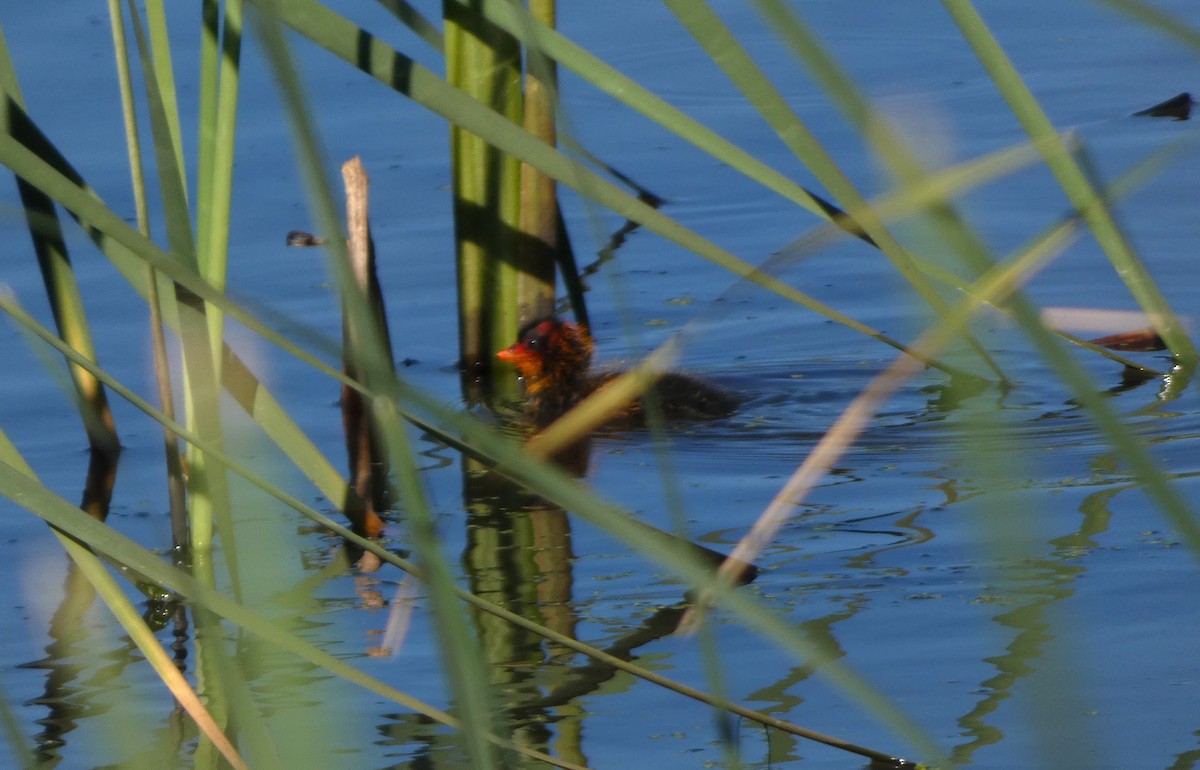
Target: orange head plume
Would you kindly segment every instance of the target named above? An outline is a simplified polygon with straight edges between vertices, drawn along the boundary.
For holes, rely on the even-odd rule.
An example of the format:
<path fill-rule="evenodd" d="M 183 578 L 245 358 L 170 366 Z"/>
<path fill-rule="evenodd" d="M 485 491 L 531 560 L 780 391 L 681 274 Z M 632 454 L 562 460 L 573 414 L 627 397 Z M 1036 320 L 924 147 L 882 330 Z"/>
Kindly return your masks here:
<path fill-rule="evenodd" d="M 532 393 L 556 385 L 569 385 L 584 377 L 590 364 L 592 344 L 590 335 L 584 326 L 566 322 L 552 316 L 531 321 L 522 328 L 515 343 L 509 347 L 497 353 L 497 358 L 514 366 L 525 381 L 527 391 Z"/>

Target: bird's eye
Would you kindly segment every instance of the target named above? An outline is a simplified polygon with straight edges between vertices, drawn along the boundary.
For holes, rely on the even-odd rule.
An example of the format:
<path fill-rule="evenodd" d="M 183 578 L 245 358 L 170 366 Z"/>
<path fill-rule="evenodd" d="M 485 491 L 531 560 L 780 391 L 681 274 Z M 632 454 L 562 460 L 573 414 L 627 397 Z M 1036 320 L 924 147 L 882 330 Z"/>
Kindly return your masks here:
<path fill-rule="evenodd" d="M 525 343 L 528 348 L 534 350 L 538 349 L 540 347 L 541 339 L 538 337 L 531 337 Z"/>

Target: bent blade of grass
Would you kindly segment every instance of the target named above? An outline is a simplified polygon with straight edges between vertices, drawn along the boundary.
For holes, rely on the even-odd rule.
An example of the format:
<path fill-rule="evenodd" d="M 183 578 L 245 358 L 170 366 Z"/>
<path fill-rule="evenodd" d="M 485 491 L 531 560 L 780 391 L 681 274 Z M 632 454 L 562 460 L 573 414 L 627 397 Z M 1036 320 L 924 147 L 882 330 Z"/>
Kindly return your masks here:
<path fill-rule="evenodd" d="M 435 527 L 410 444 L 407 429 L 398 418 L 395 401 L 376 397 L 370 400 L 374 421 L 378 427 L 406 510 L 410 537 L 427 573 L 434 619 L 441 645 L 445 671 L 462 716 L 461 740 L 472 761 L 480 768 L 492 768 L 498 760 L 494 752 L 496 723 L 488 675 L 463 608 L 455 599 L 453 577 Z M 317 136 L 280 22 L 281 5 L 269 0 L 256 4 L 262 13 L 257 29 L 277 79 L 293 132 L 298 160 L 304 170 L 315 220 L 324 224 L 328 233 L 340 232 L 330 182 L 326 177 Z M 385 393 L 394 392 L 396 379 L 389 354 L 382 349 L 386 338 L 370 309 L 351 301 L 354 282 L 343 238 L 338 238 L 330 245 L 330 267 L 341 289 L 352 328 L 365 330 L 354 352 L 362 358 L 355 363 L 368 385 Z"/>
<path fill-rule="evenodd" d="M 477 6 L 485 17 L 519 39 L 525 45 L 536 50 L 570 70 L 597 89 L 773 192 L 824 219 L 837 222 L 853 234 L 861 236 L 861 230 L 839 216 L 844 213 L 822 197 L 806 189 L 717 134 L 553 29 L 540 22 L 519 4 L 497 0 L 482 0 Z M 451 0 L 465 5 L 465 0 Z"/>
<path fill-rule="evenodd" d="M 387 550 L 377 542 L 365 539 L 276 487 L 165 415 L 93 364 L 88 363 L 19 307 L 11 296 L 0 293 L 0 309 L 9 314 L 21 327 L 84 366 L 116 393 L 183 439 L 201 448 L 232 471 L 273 497 L 311 520 L 407 572 L 423 579 L 425 571 Z M 455 586 L 454 593 L 459 599 L 515 625 L 543 636 L 553 642 L 671 690 L 786 732 L 880 760 L 888 759 L 891 755 L 791 724 L 686 686 L 542 626 Z M 629 513 L 608 505 L 601 520 L 589 519 L 619 537 L 628 536 L 632 545 L 653 555 L 673 554 L 692 574 L 680 573 L 696 585 L 711 588 L 718 596 L 725 587 L 714 579 L 709 565 L 697 561 L 691 548 L 633 519 Z M 468 438 L 461 440 L 430 425 L 422 425 L 450 445 L 497 467 L 506 456 L 519 467 L 529 462 L 527 454 L 509 439 L 496 436 L 491 428 L 481 425 L 469 416 L 443 409 L 440 416 L 456 426 Z M 825 659 L 824 653 L 805 638 L 796 642 L 809 660 Z M 611 527 L 614 517 L 622 517 L 628 528 L 625 535 Z M 408 399 L 413 400 L 429 399 L 414 392 Z M 892 722 L 900 725 L 903 734 L 903 718 L 893 718 Z M 924 745 L 919 737 L 914 740 L 915 745 Z M 557 468 L 551 468 L 551 473 L 562 474 Z M 523 480 L 519 474 L 513 480 Z"/>
<path fill-rule="evenodd" d="M 97 551 L 125 565 L 194 603 L 317 666 L 442 724 L 457 728 L 462 724 L 450 715 L 377 680 L 293 634 L 280 629 L 278 624 L 264 618 L 177 568 L 162 562 L 159 557 L 102 523 L 98 522 L 6 462 L 0 459 L 0 494 Z M 515 745 L 495 736 L 489 736 L 489 740 L 532 759 L 567 768 L 579 767 L 539 752 Z"/>
<path fill-rule="evenodd" d="M 669 104 L 561 34 L 522 6 L 500 0 L 484 0 L 471 6 L 488 20 L 518 39 L 527 47 L 570 69 L 591 85 L 784 198 L 800 205 L 820 217 L 831 220 L 843 213 L 823 198 L 805 189 Z M 443 49 L 441 33 L 426 21 L 413 22 L 411 8 L 402 0 L 378 0 L 440 53 Z M 634 187 L 632 182 L 581 147 L 566 139 L 575 151 L 588 157 L 591 162 Z M 861 231 L 850 226 L 849 232 L 861 236 Z M 461 0 L 452 0 L 460 5 L 467 5 Z"/>
<path fill-rule="evenodd" d="M 240 770 L 248 770 L 248 766 L 206 708 L 201 700 L 149 628 L 137 610 L 96 555 L 79 542 L 56 532 L 67 553 L 86 576 L 110 610 L 179 704 L 191 717 L 199 729 L 214 745 L 231 766 Z"/>
<path fill-rule="evenodd" d="M 755 5 L 770 27 L 788 47 L 857 130 L 882 164 L 889 168 L 903 188 L 919 185 L 928 174 L 905 138 L 870 101 L 849 75 L 826 49 L 822 41 L 798 18 L 797 11 L 776 0 L 755 0 Z M 980 276 L 995 264 L 980 239 L 967 227 L 948 198 L 930 201 L 930 212 L 946 243 L 953 245 L 957 254 L 968 263 L 972 279 Z M 1047 145 L 1047 149 L 1054 150 L 1069 143 L 1065 140 L 1059 145 Z M 910 255 L 924 271 L 923 263 L 928 262 Z M 851 215 L 860 218 L 854 206 L 849 206 Z M 1070 144 L 1077 144 L 1072 137 Z"/>
<path fill-rule="evenodd" d="M 1200 356 L 1188 335 L 1148 273 L 1143 263 L 1116 223 L 1103 197 L 1098 193 L 1082 167 L 1065 148 L 1054 146 L 1055 131 L 1050 121 L 981 17 L 968 0 L 942 0 L 943 4 L 1026 132 L 1034 139 L 1048 139 L 1054 149 L 1045 151 L 1045 161 L 1069 199 L 1080 213 L 1131 293 L 1148 315 L 1152 323 L 1173 353 L 1187 366 L 1200 362 Z"/>
<path fill-rule="evenodd" d="M 129 1 L 130 18 L 142 65 L 167 235 L 170 252 L 192 269 L 198 266 L 186 190 L 185 171 L 168 53 L 158 50 L 158 46 L 166 45 L 165 28 L 157 33 L 155 50 L 151 50 L 134 3 Z M 184 362 L 184 400 L 188 422 L 213 443 L 221 445 L 222 437 L 218 380 L 213 367 L 213 349 L 206 306 L 193 294 L 177 285 L 174 295 Z M 224 538 L 233 539 L 233 527 L 227 481 L 219 467 L 209 468 L 202 453 L 196 452 L 188 457 L 188 486 L 190 494 L 190 540 L 193 550 L 204 551 L 211 549 L 214 527 L 219 528 Z M 235 586 L 239 584 L 236 561 L 231 557 L 227 562 Z M 156 20 L 165 27 L 165 21 L 153 13 L 157 1 L 148 6 L 153 32 Z"/>
<path fill-rule="evenodd" d="M 236 768 L 247 767 L 236 750 L 223 733 L 178 668 L 146 625 L 139 613 L 95 554 L 82 543 L 54 528 L 54 533 L 70 557 L 87 577 L 110 610 L 145 656 L 164 683 L 202 731 L 219 749 L 222 755 Z M 34 471 L 3 430 L 0 430 L 0 460 L 32 481 L 38 482 Z M 13 743 L 14 751 L 19 744 Z"/>
<path fill-rule="evenodd" d="M 121 216 L 107 207 L 69 164 L 40 133 L 35 132 L 32 148 L 6 134 L 0 134 L 0 144 L 13 154 L 8 159 L 26 173 L 37 177 L 39 186 L 71 213 L 126 280 L 143 297 L 148 296 L 147 264 L 164 278 L 179 284 L 311 366 L 334 377 L 340 374 L 319 359 L 301 349 L 233 303 L 186 266 L 181 258 L 173 257 L 125 222 Z M 346 500 L 349 493 L 344 478 L 299 428 L 266 387 L 228 346 L 224 345 L 223 382 L 234 396 L 322 493 L 331 501 Z M 164 322 L 177 329 L 179 324 L 176 303 L 166 301 L 174 297 L 174 287 L 167 282 L 168 291 L 164 292 Z M 8 120 L 28 120 L 8 102 L 0 102 L 0 108 Z"/>
<path fill-rule="evenodd" d="M 947 311 L 948 305 L 914 262 L 912 256 L 893 236 L 883 221 L 875 217 L 864 196 L 799 115 L 795 112 L 705 0 L 663 0 L 670 9 L 783 142 L 807 167 L 843 207 L 854 212 L 851 216 L 921 298 L 940 316 Z M 961 332 L 965 341 L 1003 383 L 1007 380 L 991 355 L 966 327 Z"/>
<path fill-rule="evenodd" d="M 825 51 L 819 40 L 800 24 L 794 13 L 775 0 L 757 0 L 757 5 L 774 28 L 805 63 L 864 136 L 875 146 L 877 156 L 890 165 L 903 182 L 911 184 L 925 176 L 916 157 L 903 139 L 854 87 L 849 78 Z M 969 262 L 977 274 L 994 262 L 982 240 L 948 203 L 935 210 L 934 222 L 941 230 L 946 242 L 956 244 L 956 252 Z M 1044 154 L 1068 154 L 1078 148 L 1069 148 L 1065 139 L 1061 141 L 1051 132 L 1033 140 Z M 1064 339 L 1135 368 L 1145 368 L 1111 352 L 1059 331 Z M 1142 166 L 1141 175 L 1154 165 L 1150 159 Z M 1164 153 L 1158 162 L 1166 158 Z"/>
<path fill-rule="evenodd" d="M 756 271 L 753 266 L 698 234 L 511 123 L 448 84 L 444 80 L 337 14 L 308 0 L 297 0 L 278 7 L 280 20 L 319 45 L 428 108 L 569 187 L 729 271 L 824 316 L 902 351 L 905 345 L 770 276 Z M 954 373 L 955 369 L 939 361 L 925 361 L 929 365 Z"/>
<path fill-rule="evenodd" d="M 847 407 L 810 453 L 733 551 L 721 571 L 726 578 L 733 581 L 744 564 L 751 563 L 774 538 L 792 512 L 861 434 L 881 407 L 899 388 L 919 371 L 915 359 L 902 355 L 871 381 L 867 388 Z M 957 328 L 967 324 L 972 316 L 986 304 L 1001 300 L 1042 267 L 1065 246 L 1066 232 L 1058 237 L 1046 240 L 1005 266 L 1001 266 L 980 280 L 974 290 L 921 336 L 914 346 L 933 355 L 957 334 Z"/>
<path fill-rule="evenodd" d="M 876 157 L 889 166 L 904 190 L 916 190 L 925 186 L 929 175 L 906 140 L 867 99 L 827 51 L 820 40 L 797 18 L 795 11 L 776 0 L 756 0 L 755 4 L 773 29 L 805 65 L 847 117 L 875 149 Z M 942 237 L 967 264 L 975 276 L 981 275 L 996 263 L 983 240 L 954 207 L 950 195 L 928 199 L 932 220 Z M 1184 142 L 1175 142 L 1174 150 L 1167 148 L 1146 159 L 1112 185 L 1108 193 L 1115 199 L 1127 194 L 1123 189 L 1139 184 L 1157 169 L 1163 169 L 1167 160 Z M 1043 147 L 1042 152 L 1056 152 L 1063 147 L 1070 153 L 1082 147 L 1073 132 L 1058 137 L 1052 143 L 1048 138 L 1034 139 L 1027 147 Z M 1158 374 L 1151 369 L 1059 330 L 1059 336 L 1075 344 L 1130 367 Z M 929 261 L 918 259 L 918 267 L 938 280 L 965 290 L 965 284 Z M 856 211 L 851 207 L 850 214 L 857 217 Z M 1069 214 L 1066 219 L 1076 221 Z"/>
<path fill-rule="evenodd" d="M 783 519 L 817 479 L 830 467 L 845 446 L 833 445 L 826 463 L 804 464 L 762 517 L 746 540 L 747 551 L 740 555 L 735 551 L 730 558 L 732 571 L 735 558 L 743 564 L 772 539 Z M 1042 339 L 1044 345 L 1052 344 L 1052 337 L 1041 321 L 1041 317 L 1021 295 L 1016 284 L 998 283 L 984 295 L 975 287 L 965 288 L 972 302 L 1009 308 L 1028 334 Z M 1065 248 L 1069 240 L 1077 235 L 1079 216 L 1068 216 L 1061 222 L 1036 238 L 1023 250 L 1024 256 L 1012 261 L 1012 267 L 1004 271 L 998 266 L 991 270 L 999 282 L 1007 274 L 1015 278 L 1036 267 L 1034 263 L 1021 267 L 1026 260 L 1046 259 L 1054 252 Z M 1124 173 L 1103 192 L 1113 200 L 1120 199 L 1148 180 L 1156 169 L 1161 169 L 1183 142 L 1156 152 Z M 1164 475 L 1156 472 L 1153 482 L 1160 500 L 1164 501 L 1167 517 L 1186 532 L 1195 527 L 1186 509 L 1181 508 L 1182 500 L 1172 493 Z M 1107 426 L 1108 435 L 1120 437 L 1121 449 L 1145 467 L 1144 451 L 1130 440 L 1132 434 L 1115 423 L 1111 414 L 1102 414 L 1095 418 Z M 846 444 L 862 428 L 873 409 L 837 422 L 846 435 L 831 438 Z M 951 180 L 963 176 L 958 168 L 917 181 L 918 188 L 930 187 L 939 188 L 938 179 L 943 176 Z M 878 211 L 885 212 L 914 196 L 905 188 L 896 193 L 899 201 L 886 198 L 877 204 Z M 1145 367 L 1099 348 L 1097 351 L 1124 365 L 1146 371 Z M 1055 333 L 1088 349 L 1096 346 L 1060 331 Z M 1076 388 L 1076 394 L 1087 393 L 1087 402 L 1096 403 L 1095 388 Z M 916 192 L 915 200 L 925 200 L 924 192 Z M 804 473 L 808 479 L 799 478 Z"/>

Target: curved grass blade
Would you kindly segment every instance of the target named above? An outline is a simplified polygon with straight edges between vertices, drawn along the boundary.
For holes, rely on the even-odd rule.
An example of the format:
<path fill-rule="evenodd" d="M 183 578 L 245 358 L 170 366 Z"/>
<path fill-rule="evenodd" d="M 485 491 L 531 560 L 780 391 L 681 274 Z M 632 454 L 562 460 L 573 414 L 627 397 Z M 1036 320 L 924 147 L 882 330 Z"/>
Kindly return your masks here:
<path fill-rule="evenodd" d="M 258 615 L 180 570 L 165 564 L 155 555 L 102 523 L 96 521 L 4 461 L 0 461 L 0 494 L 45 520 L 56 528 L 89 545 L 92 549 L 126 565 L 196 604 L 319 667 L 443 724 L 457 728 L 462 724 L 450 715 L 379 681 L 294 635 L 280 629 L 277 624 Z M 574 768 L 578 766 L 511 743 L 494 736 L 487 736 L 490 741 L 530 758 L 559 767 Z"/>
<path fill-rule="evenodd" d="M 170 657 L 147 626 L 139 613 L 101 562 L 87 547 L 68 537 L 59 534 L 60 541 L 73 561 L 87 577 L 110 610 L 180 705 L 231 766 L 240 770 L 248 770 L 248 766 Z"/>
<path fill-rule="evenodd" d="M 193 719 L 199 728 L 215 745 L 231 766 L 244 770 L 247 766 L 172 660 L 165 652 L 136 609 L 98 558 L 85 544 L 66 535 L 58 529 L 52 529 L 70 557 L 93 585 L 100 596 L 180 704 Z M 6 463 L 16 472 L 37 483 L 36 474 L 5 433 L 0 429 L 0 462 Z"/>
<path fill-rule="evenodd" d="M 801 206 L 819 217 L 835 222 L 852 234 L 867 239 L 862 230 L 832 203 L 817 194 L 802 187 L 666 102 L 556 31 L 537 20 L 518 4 L 497 0 L 483 0 L 475 5 L 486 18 L 516 37 L 524 44 L 555 61 L 603 92 L 722 162 L 783 197 Z M 465 5 L 467 0 L 451 0 Z"/>
<path fill-rule="evenodd" d="M 1045 161 L 1069 199 L 1093 233 L 1117 272 L 1175 356 L 1188 367 L 1200 362 L 1200 356 L 1186 332 L 1147 272 L 1145 266 L 1116 223 L 1104 198 L 1097 191 L 1083 168 L 1055 139 L 1053 126 L 1001 47 L 969 0 L 943 0 L 943 4 L 1026 132 L 1044 148 Z"/>
<path fill-rule="evenodd" d="M 498 617 L 606 664 L 685 695 L 787 732 L 880 760 L 891 755 L 796 726 L 685 686 L 533 622 L 455 586 L 453 590 L 457 598 Z M 424 570 L 386 550 L 377 542 L 363 538 L 273 485 L 172 420 L 92 364 L 80 362 L 115 392 L 180 437 L 208 452 L 214 459 L 271 496 L 327 529 L 411 574 L 424 579 Z M 457 425 L 466 438 L 458 439 L 431 425 L 421 425 L 452 446 L 496 467 L 506 456 L 520 465 L 529 463 L 528 455 L 508 438 L 498 437 L 488 428 L 461 414 L 444 412 L 442 416 Z M 632 519 L 630 513 L 606 505 L 606 520 L 616 515 L 624 518 L 632 529 L 634 542 L 652 554 L 674 553 L 694 571 L 692 578 L 698 585 L 722 587 L 712 579 L 710 565 L 697 561 L 693 550 L 674 539 Z M 0 293 L 0 309 L 7 313 L 22 327 L 74 360 L 81 358 L 22 310 L 12 298 Z M 799 643 L 808 646 L 808 658 L 818 658 L 821 654 L 804 639 Z M 490 443 L 487 452 L 479 448 Z M 553 467 L 551 473 L 562 473 Z"/>
<path fill-rule="evenodd" d="M 876 157 L 886 164 L 905 189 L 914 189 L 924 186 L 929 175 L 908 142 L 872 104 L 827 51 L 821 41 L 797 18 L 796 11 L 775 0 L 755 0 L 755 4 L 770 26 L 804 65 L 865 139 L 874 147 Z M 940 200 L 931 198 L 928 203 L 932 221 L 945 243 L 950 244 L 976 278 L 996 266 L 996 261 L 984 241 L 959 213 L 947 195 Z M 917 258 L 917 267 L 943 282 L 968 291 L 966 284 L 926 260 Z M 1125 365 L 1144 370 L 1144 366 L 1120 357 L 1115 358 L 1106 350 L 1059 331 L 1063 338 Z M 1080 146 L 1073 135 L 1061 136 L 1061 143 L 1044 143 L 1044 152 L 1054 152 L 1061 147 L 1072 153 Z M 1166 154 L 1145 160 L 1135 174 L 1143 180 L 1148 171 L 1163 164 Z M 1117 198 L 1125 194 L 1122 182 L 1116 182 L 1109 193 Z M 1063 221 L 1077 222 L 1073 216 L 1067 215 Z M 1018 312 L 1029 311 L 1023 303 Z M 1020 292 L 1013 301 L 1022 302 Z"/>
<path fill-rule="evenodd" d="M 753 562 L 775 536 L 796 507 L 862 433 L 878 411 L 900 386 L 917 374 L 918 369 L 909 357 L 899 357 L 871 382 L 840 415 L 738 545 L 721 571 L 728 580 L 736 581 L 742 565 Z M 933 355 L 957 334 L 957 328 L 968 324 L 971 317 L 986 304 L 1000 302 L 1059 252 L 1065 244 L 1065 232 L 1058 237 L 1047 240 L 981 278 L 969 295 L 922 334 L 915 346 Z"/>
<path fill-rule="evenodd" d="M 407 514 L 408 532 L 427 574 L 434 619 L 443 654 L 444 669 L 462 715 L 461 739 L 475 766 L 488 769 L 497 763 L 494 734 L 498 728 L 486 669 L 462 607 L 455 599 L 453 576 L 442 549 L 419 475 L 406 431 L 398 416 L 394 399 L 375 397 L 369 401 Z M 339 232 L 331 189 L 304 94 L 277 17 L 281 6 L 269 1 L 258 6 L 265 14 L 257 29 L 277 78 L 293 131 L 298 161 L 304 169 L 315 220 L 321 222 L 327 233 Z M 390 354 L 382 349 L 386 338 L 369 308 L 352 301 L 355 284 L 343 238 L 335 238 L 329 251 L 332 272 L 337 279 L 352 328 L 364 330 L 354 353 L 360 358 L 355 364 L 367 386 L 389 396 L 396 389 L 396 374 L 390 366 Z"/>
<path fill-rule="evenodd" d="M 948 305 L 920 270 L 907 250 L 892 235 L 882 220 L 877 218 L 856 186 L 836 162 L 799 115 L 794 111 L 705 0 L 664 0 L 665 4 L 787 146 L 845 208 L 854 212 L 851 216 L 907 282 L 939 316 L 947 311 Z M 966 327 L 962 331 L 964 340 L 1005 385 L 1007 380 L 991 355 Z"/>
<path fill-rule="evenodd" d="M 64 195 L 72 201 L 67 208 L 134 289 L 144 296 L 148 294 L 147 265 L 231 316 L 248 327 L 319 370 L 336 377 L 337 373 L 316 357 L 306 353 L 240 309 L 186 266 L 181 259 L 171 256 L 126 223 L 119 215 L 107 208 L 81 178 L 39 132 L 33 145 L 41 157 L 8 135 L 0 135 L 0 144 L 12 150 L 15 162 L 29 173 L 40 175 L 39 184 L 57 191 L 50 196 L 61 201 Z M 223 373 L 223 380 L 237 399 L 328 499 L 335 501 L 347 500 L 348 488 L 343 477 L 295 424 L 278 402 L 228 346 L 224 346 L 225 366 L 234 368 Z M 179 326 L 174 302 L 164 308 L 164 320 L 171 326 Z M 9 119 L 28 121 L 25 115 L 8 103 L 0 101 L 0 111 L 6 106 Z M 173 297 L 173 287 L 163 298 Z"/>
<path fill-rule="evenodd" d="M 904 345 L 768 275 L 762 274 L 745 261 L 714 244 L 541 141 L 454 88 L 440 78 L 330 10 L 306 0 L 295 0 L 279 7 L 280 20 L 324 48 L 470 132 L 485 138 L 489 143 L 539 169 L 548 176 L 674 242 L 742 277 L 824 316 L 902 351 Z M 929 365 L 955 374 L 958 370 L 940 361 L 925 361 Z"/>

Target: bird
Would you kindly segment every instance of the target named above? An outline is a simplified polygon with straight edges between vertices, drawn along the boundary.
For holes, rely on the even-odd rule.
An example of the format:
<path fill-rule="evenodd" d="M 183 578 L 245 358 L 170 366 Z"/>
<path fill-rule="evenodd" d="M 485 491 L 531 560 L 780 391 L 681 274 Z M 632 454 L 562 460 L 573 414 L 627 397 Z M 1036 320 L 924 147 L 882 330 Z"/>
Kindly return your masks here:
<path fill-rule="evenodd" d="M 586 325 L 565 321 L 552 315 L 533 320 L 521 327 L 515 343 L 496 354 L 499 359 L 514 366 L 525 384 L 525 414 L 539 425 L 547 425 L 603 385 L 622 374 L 619 370 L 592 371 L 593 339 Z M 737 395 L 684 373 L 667 372 L 651 388 L 664 418 L 671 421 L 696 421 L 722 419 L 735 413 L 742 400 Z M 610 419 L 608 425 L 634 427 L 646 424 L 646 405 L 644 399 L 639 397 Z"/>

